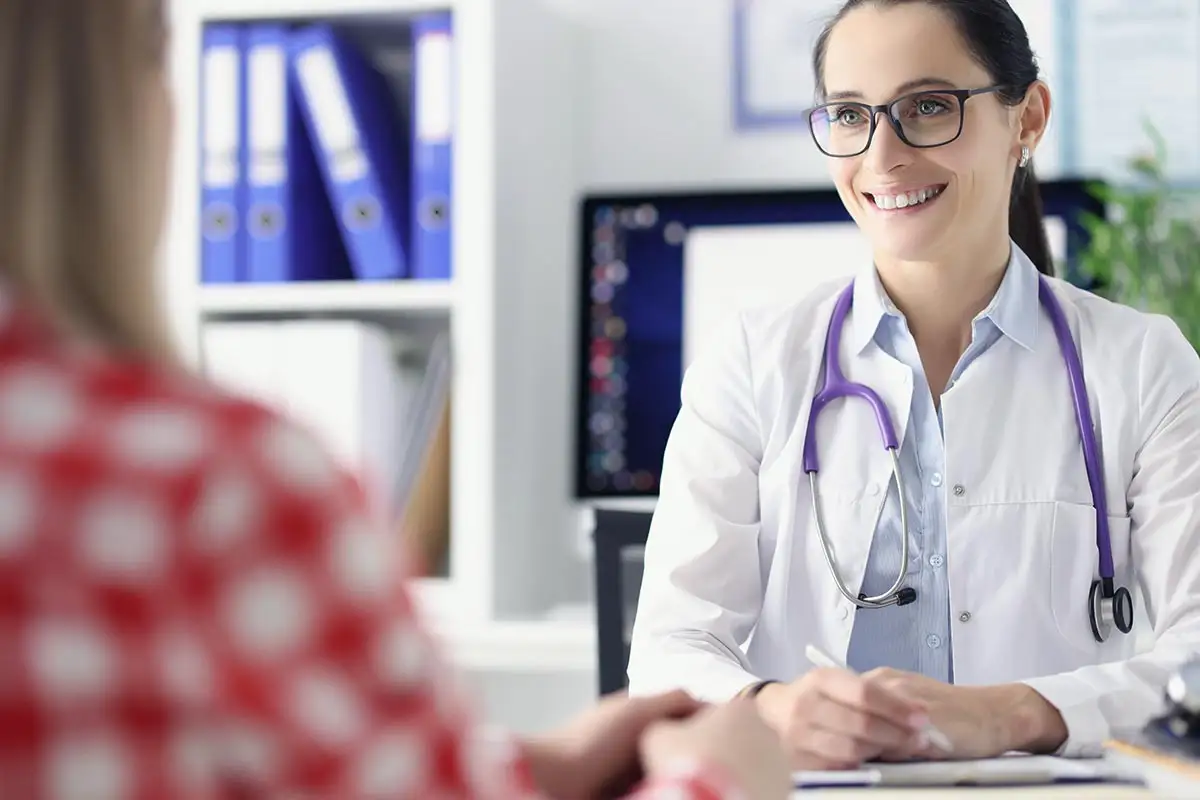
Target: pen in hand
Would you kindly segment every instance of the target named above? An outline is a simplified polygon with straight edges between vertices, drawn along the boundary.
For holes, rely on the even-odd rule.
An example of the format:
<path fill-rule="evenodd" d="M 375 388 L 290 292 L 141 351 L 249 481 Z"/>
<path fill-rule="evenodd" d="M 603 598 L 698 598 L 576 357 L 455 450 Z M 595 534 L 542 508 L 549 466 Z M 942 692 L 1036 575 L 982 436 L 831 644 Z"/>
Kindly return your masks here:
<path fill-rule="evenodd" d="M 848 666 L 838 661 L 810 644 L 806 647 L 805 654 L 807 659 L 816 666 L 839 669 L 850 671 Z M 931 723 L 926 723 L 923 731 L 931 743 L 947 754 L 953 753 L 953 747 L 948 737 Z"/>

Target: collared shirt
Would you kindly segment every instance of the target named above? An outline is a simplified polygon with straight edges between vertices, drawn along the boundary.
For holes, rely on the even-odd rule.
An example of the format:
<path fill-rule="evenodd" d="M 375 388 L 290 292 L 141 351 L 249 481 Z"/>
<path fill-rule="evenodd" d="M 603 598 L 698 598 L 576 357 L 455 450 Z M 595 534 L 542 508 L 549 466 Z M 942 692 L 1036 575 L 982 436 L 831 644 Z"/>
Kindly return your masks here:
<path fill-rule="evenodd" d="M 916 589 L 917 599 L 909 605 L 857 610 L 848 653 L 848 665 L 860 672 L 886 666 L 953 683 L 950 607 L 946 565 L 947 531 L 945 500 L 945 450 L 942 425 L 915 343 L 904 317 L 888 298 L 873 267 L 856 278 L 848 333 L 855 355 L 875 346 L 911 369 L 914 381 L 909 418 L 900 454 L 900 469 L 908 500 L 909 544 L 908 577 L 904 585 Z M 1014 244 L 1007 270 L 990 304 L 973 320 L 971 341 L 952 372 L 947 392 L 968 368 L 1004 337 L 1023 349 L 1032 349 L 1039 320 L 1037 269 Z M 882 594 L 893 584 L 899 571 L 902 540 L 897 488 L 893 478 L 872 544 L 861 590 L 868 596 Z"/>

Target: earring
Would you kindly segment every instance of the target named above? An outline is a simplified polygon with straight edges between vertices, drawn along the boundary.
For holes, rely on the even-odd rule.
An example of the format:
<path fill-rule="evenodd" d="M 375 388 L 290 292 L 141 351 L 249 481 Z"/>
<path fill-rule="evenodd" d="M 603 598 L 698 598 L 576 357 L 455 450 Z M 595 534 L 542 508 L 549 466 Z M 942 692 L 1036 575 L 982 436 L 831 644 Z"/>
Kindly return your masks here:
<path fill-rule="evenodd" d="M 1018 164 L 1018 168 L 1024 168 L 1028 163 L 1030 159 L 1030 149 L 1026 146 L 1022 146 L 1021 152 Z"/>

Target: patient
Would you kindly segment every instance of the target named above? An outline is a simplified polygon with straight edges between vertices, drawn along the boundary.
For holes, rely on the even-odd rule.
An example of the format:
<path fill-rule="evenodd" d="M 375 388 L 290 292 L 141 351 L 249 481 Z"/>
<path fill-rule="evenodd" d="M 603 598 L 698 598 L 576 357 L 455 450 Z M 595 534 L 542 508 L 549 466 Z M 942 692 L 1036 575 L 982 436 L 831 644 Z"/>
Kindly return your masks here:
<path fill-rule="evenodd" d="M 790 784 L 779 745 L 748 704 L 702 707 L 684 694 L 608 699 L 564 729 L 526 742 L 487 736 L 441 663 L 397 577 L 405 571 L 391 537 L 367 514 L 358 482 L 340 471 L 307 433 L 252 402 L 225 395 L 184 371 L 173 354 L 152 265 L 167 196 L 173 115 L 166 85 L 164 8 L 152 0 L 2 0 L 0 6 L 0 362 L 0 783 L 7 798 L 450 798 L 659 796 L 785 798 Z"/>

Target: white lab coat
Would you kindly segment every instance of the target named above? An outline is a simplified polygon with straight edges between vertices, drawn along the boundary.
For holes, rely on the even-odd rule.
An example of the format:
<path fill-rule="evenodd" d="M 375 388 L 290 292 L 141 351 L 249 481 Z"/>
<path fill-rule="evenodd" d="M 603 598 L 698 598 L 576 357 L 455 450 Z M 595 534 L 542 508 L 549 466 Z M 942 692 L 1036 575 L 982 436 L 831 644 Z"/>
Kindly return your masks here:
<path fill-rule="evenodd" d="M 1053 282 L 1082 358 L 1103 457 L 1117 585 L 1140 587 L 1155 646 L 1136 654 L 1134 632 L 1098 645 L 1090 631 L 1086 598 L 1098 569 L 1095 520 L 1065 366 L 1049 320 L 1042 312 L 1032 352 L 1002 337 L 941 398 L 946 446 L 947 560 L 955 682 L 975 685 L 1025 681 L 1061 710 L 1069 730 L 1065 754 L 1089 754 L 1112 732 L 1136 727 L 1161 707 L 1162 690 L 1172 668 L 1200 649 L 1200 359 L 1171 320 L 1105 301 L 1061 281 Z M 681 410 L 667 446 L 660 493 L 648 543 L 628 672 L 632 694 L 682 687 L 705 699 L 724 700 L 758 679 L 792 680 L 811 668 L 803 653 L 809 642 L 840 658 L 846 655 L 855 611 L 832 581 L 814 528 L 810 487 L 802 466 L 805 425 L 835 296 L 847 281 L 839 279 L 787 307 L 743 313 L 685 373 Z M 822 413 L 818 427 L 822 503 L 826 528 L 847 586 L 857 595 L 891 468 L 869 406 L 853 400 L 834 403 Z M 911 371 L 873 344 L 855 356 L 845 335 L 840 360 L 848 379 L 872 386 L 885 400 L 903 442 L 913 384 Z"/>

